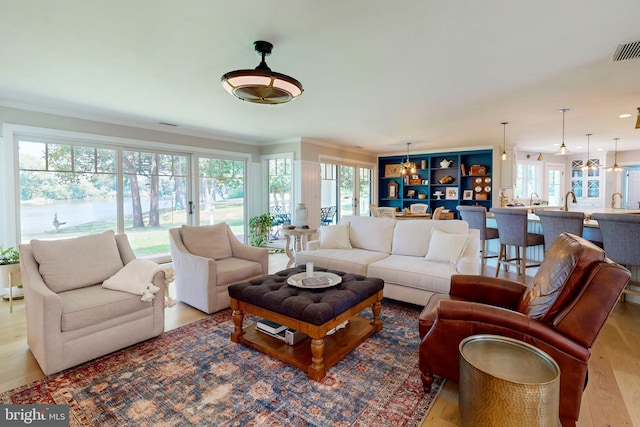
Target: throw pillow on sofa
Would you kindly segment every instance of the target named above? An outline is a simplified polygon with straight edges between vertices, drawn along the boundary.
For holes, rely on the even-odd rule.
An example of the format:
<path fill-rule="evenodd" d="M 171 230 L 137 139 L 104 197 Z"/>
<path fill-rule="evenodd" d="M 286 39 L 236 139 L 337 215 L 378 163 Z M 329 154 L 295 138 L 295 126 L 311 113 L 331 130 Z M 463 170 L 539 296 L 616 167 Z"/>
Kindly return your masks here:
<path fill-rule="evenodd" d="M 429 247 L 428 251 L 425 257 L 427 261 L 442 263 L 449 263 L 455 266 L 459 261 L 469 242 L 470 236 L 469 234 L 458 234 L 450 233 L 434 228 L 431 232 Z"/>
<path fill-rule="evenodd" d="M 320 227 L 318 232 L 320 241 L 319 246 L 320 249 L 348 249 L 352 248 L 349 238 L 349 224 L 341 224 L 339 225 L 335 225 Z"/>

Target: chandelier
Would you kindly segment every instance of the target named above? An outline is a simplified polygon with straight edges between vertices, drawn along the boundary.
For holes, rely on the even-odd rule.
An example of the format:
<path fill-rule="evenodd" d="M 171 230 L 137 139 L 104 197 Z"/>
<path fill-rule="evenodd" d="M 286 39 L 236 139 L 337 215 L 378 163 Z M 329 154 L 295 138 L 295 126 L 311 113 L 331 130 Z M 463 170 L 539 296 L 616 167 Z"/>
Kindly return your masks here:
<path fill-rule="evenodd" d="M 401 163 L 402 170 L 402 174 L 404 175 L 409 174 L 415 174 L 416 172 L 416 168 L 417 168 L 415 163 L 410 161 L 409 152 L 409 148 L 411 144 L 412 143 L 407 143 L 407 156 L 405 161 Z"/>
<path fill-rule="evenodd" d="M 256 52 L 260 55 L 262 59 L 259 65 L 253 70 L 249 69 L 232 71 L 223 75 L 221 79 L 221 83 L 224 89 L 229 93 L 244 101 L 262 104 L 279 104 L 288 102 L 300 96 L 303 91 L 302 84 L 297 80 L 284 74 L 273 72 L 267 65 L 265 61 L 265 57 L 271 54 L 273 46 L 270 42 L 264 41 L 256 41 L 254 44 Z"/>
<path fill-rule="evenodd" d="M 562 143 L 559 150 L 554 154 L 557 155 L 566 155 L 570 154 L 570 153 L 566 146 L 564 141 L 565 133 L 565 113 L 570 110 L 565 108 L 558 111 L 562 112 L 563 119 L 562 132 Z"/>

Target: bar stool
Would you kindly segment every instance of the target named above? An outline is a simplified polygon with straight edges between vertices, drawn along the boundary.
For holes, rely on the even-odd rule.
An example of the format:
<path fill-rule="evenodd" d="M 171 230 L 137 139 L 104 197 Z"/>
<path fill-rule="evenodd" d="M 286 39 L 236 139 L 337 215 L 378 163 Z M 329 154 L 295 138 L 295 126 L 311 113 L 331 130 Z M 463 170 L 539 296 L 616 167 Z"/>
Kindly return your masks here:
<path fill-rule="evenodd" d="M 629 284 L 635 286 L 640 286 L 638 273 L 640 265 L 640 244 L 637 239 L 640 234 L 640 215 L 630 214 L 593 213 L 592 218 L 597 221 L 603 238 L 604 250 L 608 257 L 614 261 L 632 270 L 632 277 L 635 281 L 629 282 L 623 291 L 622 296 L 622 301 L 624 301 L 624 295 L 628 294 L 640 296 L 640 291 L 629 289 Z"/>
<path fill-rule="evenodd" d="M 460 212 L 462 220 L 468 222 L 470 228 L 477 229 L 480 231 L 481 249 L 482 253 L 481 257 L 483 266 L 486 262 L 486 258 L 497 258 L 498 255 L 488 255 L 487 246 L 487 240 L 490 240 L 499 238 L 499 231 L 495 228 L 487 227 L 486 214 L 487 211 L 485 207 L 481 206 L 472 206 L 460 205 L 455 208 Z"/>
<path fill-rule="evenodd" d="M 492 208 L 491 211 L 495 217 L 499 234 L 500 246 L 496 271 L 496 277 L 498 276 L 501 266 L 516 266 L 517 274 L 525 276 L 526 268 L 536 267 L 540 266 L 540 262 L 527 264 L 527 248 L 533 246 L 544 245 L 544 236 L 540 234 L 528 232 L 528 221 L 527 210 L 522 209 L 504 208 Z M 507 258 L 507 246 L 515 246 L 515 258 Z M 522 256 L 520 256 L 520 248 L 522 248 Z"/>
<path fill-rule="evenodd" d="M 545 244 L 545 252 L 562 232 L 567 232 L 582 237 L 584 225 L 584 212 L 578 212 L 546 210 L 539 209 L 534 212 L 540 218 Z"/>

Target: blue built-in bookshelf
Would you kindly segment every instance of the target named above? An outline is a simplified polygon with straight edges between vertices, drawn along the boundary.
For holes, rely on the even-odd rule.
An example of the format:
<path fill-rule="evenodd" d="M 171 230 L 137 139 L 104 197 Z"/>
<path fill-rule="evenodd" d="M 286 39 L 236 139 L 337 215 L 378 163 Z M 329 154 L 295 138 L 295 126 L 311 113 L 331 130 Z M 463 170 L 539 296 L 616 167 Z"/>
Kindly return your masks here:
<path fill-rule="evenodd" d="M 407 156 L 395 156 L 379 157 L 378 162 L 379 178 L 378 205 L 392 207 L 402 210 L 415 203 L 424 203 L 429 205 L 429 212 L 440 206 L 454 213 L 454 217 L 458 218 L 457 205 L 480 205 L 490 209 L 494 183 L 492 177 L 493 150 L 477 150 L 454 152 L 419 154 L 410 155 L 410 160 L 418 166 L 414 175 L 402 175 L 400 165 Z"/>

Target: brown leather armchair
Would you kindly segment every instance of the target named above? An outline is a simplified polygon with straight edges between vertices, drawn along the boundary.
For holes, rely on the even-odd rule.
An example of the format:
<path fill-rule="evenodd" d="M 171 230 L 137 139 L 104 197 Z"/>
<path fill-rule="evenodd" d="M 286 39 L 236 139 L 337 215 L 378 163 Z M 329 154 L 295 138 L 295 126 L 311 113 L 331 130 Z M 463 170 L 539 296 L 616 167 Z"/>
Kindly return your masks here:
<path fill-rule="evenodd" d="M 560 365 L 560 416 L 563 426 L 574 426 L 579 416 L 582 393 L 586 386 L 587 370 L 591 347 L 630 278 L 630 271 L 607 258 L 603 250 L 583 238 L 564 232 L 551 246 L 530 286 L 508 280 L 483 276 L 465 275 L 452 275 L 450 294 L 432 297 L 420 316 L 420 333 L 422 340 L 419 349 L 419 364 L 425 389 L 429 391 L 435 375 L 459 381 L 459 343 L 468 336 L 479 334 L 496 334 L 524 341 L 548 353 Z"/>

